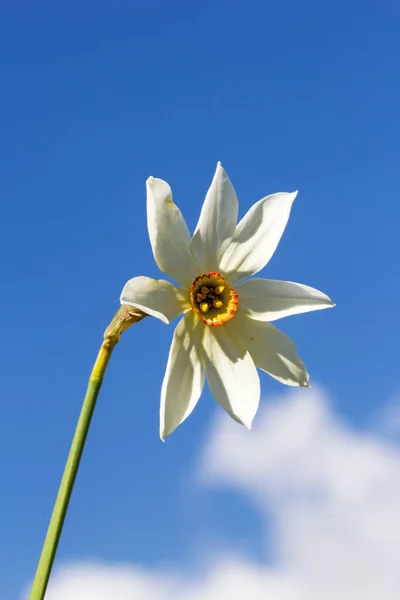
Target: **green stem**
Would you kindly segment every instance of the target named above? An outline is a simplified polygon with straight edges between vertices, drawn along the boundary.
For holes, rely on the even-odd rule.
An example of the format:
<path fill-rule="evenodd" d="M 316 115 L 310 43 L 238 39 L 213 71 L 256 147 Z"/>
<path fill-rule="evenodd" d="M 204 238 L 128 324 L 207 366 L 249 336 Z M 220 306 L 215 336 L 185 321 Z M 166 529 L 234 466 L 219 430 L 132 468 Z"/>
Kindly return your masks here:
<path fill-rule="evenodd" d="M 102 384 L 103 377 L 112 353 L 121 333 L 134 323 L 147 316 L 140 311 L 125 305 L 120 308 L 104 335 L 104 341 L 101 347 L 89 379 L 87 390 L 72 442 L 51 518 L 30 594 L 29 600 L 43 600 L 45 594 L 57 549 L 73 488 L 98 395 Z"/>

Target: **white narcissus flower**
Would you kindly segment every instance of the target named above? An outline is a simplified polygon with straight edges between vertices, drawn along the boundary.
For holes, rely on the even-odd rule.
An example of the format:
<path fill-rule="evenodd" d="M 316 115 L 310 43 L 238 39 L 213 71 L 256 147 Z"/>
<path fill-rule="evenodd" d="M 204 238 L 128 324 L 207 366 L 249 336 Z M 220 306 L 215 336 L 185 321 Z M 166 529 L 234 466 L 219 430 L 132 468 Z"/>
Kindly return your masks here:
<path fill-rule="evenodd" d="M 131 305 L 167 323 L 179 315 L 184 315 L 175 330 L 161 392 L 160 423 L 161 439 L 173 432 L 192 412 L 203 390 L 205 375 L 214 397 L 233 419 L 250 428 L 259 404 L 260 384 L 256 366 L 284 384 L 296 386 L 308 386 L 309 375 L 290 338 L 270 323 L 286 316 L 335 306 L 330 298 L 320 291 L 302 284 L 257 278 L 239 282 L 257 273 L 269 262 L 282 236 L 297 192 L 271 194 L 253 205 L 238 224 L 238 202 L 234 187 L 219 162 L 215 174 L 206 196 L 195 232 L 192 238 L 180 209 L 173 203 L 171 188 L 165 181 L 151 177 L 147 180 L 147 218 L 149 235 L 156 263 L 163 272 L 179 283 L 181 288 L 165 280 L 155 280 L 142 276 L 128 280 L 121 294 L 121 303 Z"/>

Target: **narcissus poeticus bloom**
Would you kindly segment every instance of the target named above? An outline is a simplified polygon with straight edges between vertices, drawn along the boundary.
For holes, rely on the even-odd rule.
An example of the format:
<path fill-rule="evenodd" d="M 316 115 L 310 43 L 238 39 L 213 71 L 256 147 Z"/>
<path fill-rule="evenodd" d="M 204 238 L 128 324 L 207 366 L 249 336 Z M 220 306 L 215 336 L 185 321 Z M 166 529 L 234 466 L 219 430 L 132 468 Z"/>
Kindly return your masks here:
<path fill-rule="evenodd" d="M 175 329 L 161 392 L 160 435 L 163 439 L 188 417 L 196 405 L 203 389 L 205 375 L 214 397 L 233 419 L 250 428 L 258 407 L 260 396 L 260 385 L 256 366 L 284 384 L 296 386 L 308 386 L 309 375 L 290 338 L 274 326 L 271 321 L 291 315 L 335 306 L 329 297 L 314 288 L 298 283 L 257 278 L 249 279 L 269 262 L 283 234 L 297 192 L 271 194 L 253 205 L 238 224 L 238 200 L 230 179 L 219 163 L 204 202 L 196 229 L 192 238 L 180 209 L 173 203 L 171 188 L 165 181 L 151 177 L 147 180 L 147 218 L 149 235 L 155 260 L 159 269 L 181 285 L 142 276 L 128 280 L 121 294 L 121 303 L 131 305 L 167 323 L 180 314 L 184 315 Z"/>

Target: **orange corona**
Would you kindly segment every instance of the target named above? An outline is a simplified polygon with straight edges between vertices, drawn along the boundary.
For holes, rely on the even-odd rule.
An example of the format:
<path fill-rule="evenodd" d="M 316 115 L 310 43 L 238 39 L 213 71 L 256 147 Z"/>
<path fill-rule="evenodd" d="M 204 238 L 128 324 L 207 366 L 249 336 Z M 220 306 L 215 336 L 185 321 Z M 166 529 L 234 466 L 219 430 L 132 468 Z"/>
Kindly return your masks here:
<path fill-rule="evenodd" d="M 194 280 L 190 290 L 190 299 L 193 310 L 206 325 L 213 326 L 218 326 L 222 325 L 233 318 L 237 309 L 238 301 L 238 296 L 236 292 L 218 272 L 209 272 L 211 273 L 201 275 Z"/>

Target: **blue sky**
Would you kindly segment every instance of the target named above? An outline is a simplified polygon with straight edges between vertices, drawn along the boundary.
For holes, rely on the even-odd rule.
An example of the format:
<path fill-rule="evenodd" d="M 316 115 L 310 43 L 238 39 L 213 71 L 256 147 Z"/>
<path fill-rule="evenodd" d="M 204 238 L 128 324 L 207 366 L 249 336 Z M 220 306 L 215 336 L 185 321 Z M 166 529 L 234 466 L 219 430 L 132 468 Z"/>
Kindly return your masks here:
<path fill-rule="evenodd" d="M 88 377 L 105 328 L 118 306 L 119 294 L 126 280 L 140 274 L 159 277 L 148 239 L 145 216 L 145 181 L 150 174 L 167 180 L 192 230 L 219 159 L 235 184 L 242 214 L 257 200 L 271 192 L 299 190 L 289 224 L 276 253 L 263 276 L 306 283 L 327 292 L 337 304 L 336 309 L 282 320 L 278 325 L 294 339 L 315 383 L 327 389 L 336 415 L 360 432 L 370 425 L 382 404 L 399 390 L 398 359 L 398 222 L 398 143 L 400 94 L 398 25 L 400 12 L 396 2 L 283 3 L 239 2 L 41 2 L 0 3 L 1 140 L 0 145 L 0 238 L 2 262 L 2 418 L 0 422 L 1 498 L 0 599 L 20 600 L 23 588 L 32 577 Z M 207 390 L 192 417 L 162 445 L 158 436 L 159 394 L 173 328 L 148 318 L 125 334 L 111 361 L 96 411 L 56 563 L 81 560 L 122 561 L 153 568 L 162 564 L 194 569 L 205 548 L 238 547 L 256 560 L 265 560 L 272 551 L 260 541 L 259 516 L 241 495 L 228 490 L 199 490 L 192 475 L 218 409 Z M 273 379 L 261 376 L 264 399 L 283 391 Z"/>

